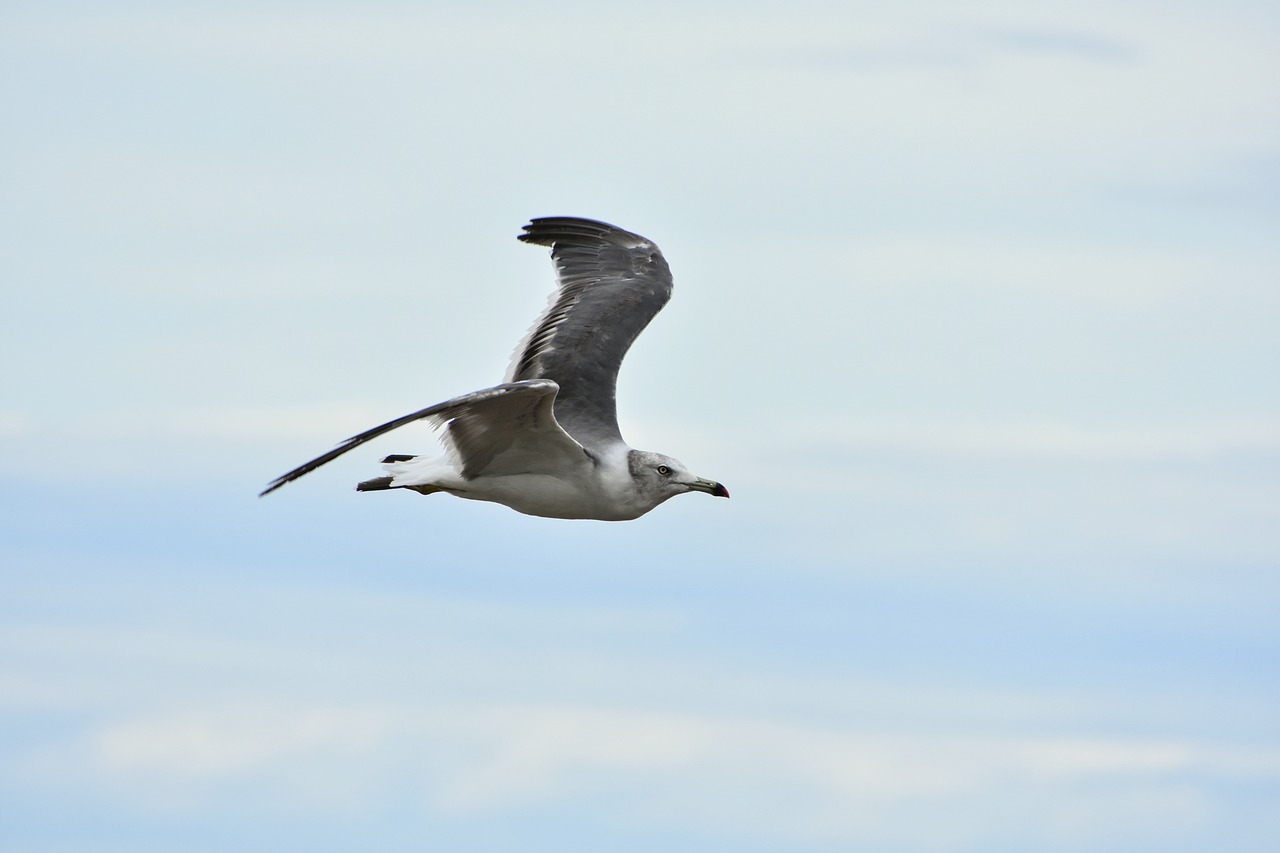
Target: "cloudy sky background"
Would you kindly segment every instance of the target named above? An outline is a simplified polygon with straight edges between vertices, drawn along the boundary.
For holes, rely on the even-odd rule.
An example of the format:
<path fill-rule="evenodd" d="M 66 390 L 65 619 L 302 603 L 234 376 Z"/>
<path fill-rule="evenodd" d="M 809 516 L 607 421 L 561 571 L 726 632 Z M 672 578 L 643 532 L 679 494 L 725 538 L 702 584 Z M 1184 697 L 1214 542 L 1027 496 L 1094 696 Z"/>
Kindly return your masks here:
<path fill-rule="evenodd" d="M 1280 287 L 1280 15 L 1272 3 L 1222 2 L 648 4 L 210 3 L 4 4 L 0 45 L 0 847 L 6 851 L 333 850 L 1137 851 L 1272 850 L 1280 833 Z M 407 427 L 260 502 L 264 483 L 351 433 L 438 400 L 493 384 L 553 285 L 547 255 L 513 240 L 528 217 L 563 213 L 609 220 L 657 240 L 676 272 L 676 298 L 635 347 L 621 377 L 620 412 L 631 444 L 670 453 L 731 487 L 732 501 L 682 497 L 635 523 L 555 522 L 440 496 L 354 494 L 382 454 L 431 449 L 430 432 Z"/>

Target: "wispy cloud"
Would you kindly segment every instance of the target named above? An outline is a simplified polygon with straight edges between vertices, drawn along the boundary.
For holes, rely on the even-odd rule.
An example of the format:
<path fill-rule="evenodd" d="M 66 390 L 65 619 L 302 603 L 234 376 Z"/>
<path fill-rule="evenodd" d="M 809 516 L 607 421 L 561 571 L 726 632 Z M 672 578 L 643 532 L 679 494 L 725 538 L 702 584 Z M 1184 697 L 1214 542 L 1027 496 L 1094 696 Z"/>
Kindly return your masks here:
<path fill-rule="evenodd" d="M 1039 29 L 997 29 L 986 32 L 986 36 L 993 45 L 1011 50 L 1049 56 L 1059 56 L 1110 63 L 1130 62 L 1136 59 L 1139 53 L 1132 43 L 1108 35 L 1092 32 L 1059 28 L 1043 28 Z"/>
<path fill-rule="evenodd" d="M 849 241 L 824 250 L 808 246 L 806 252 L 823 275 L 852 279 L 864 291 L 945 286 L 971 293 L 997 291 L 1009 295 L 1034 296 L 1069 303 L 1093 303 L 1108 307 L 1147 307 L 1175 302 L 1199 295 L 1221 297 L 1224 291 L 1239 293 L 1274 304 L 1274 290 L 1266 285 L 1277 258 L 1271 255 L 1237 255 L 1226 259 L 1220 252 L 1152 246 L 1149 250 L 1133 244 L 1110 246 L 1099 242 L 1058 243 L 1024 239 L 1001 239 L 976 235 L 964 237 L 881 238 Z"/>
<path fill-rule="evenodd" d="M 428 809 L 444 813 L 494 815 L 535 804 L 545 807 L 587 799 L 606 811 L 650 824 L 684 826 L 728 838 L 759 834 L 796 843 L 869 843 L 889 836 L 919 844 L 946 844 L 990 821 L 1012 840 L 1039 846 L 1053 841 L 1067 824 L 1084 840 L 1130 834 L 1145 841 L 1198 828 L 1214 808 L 1215 786 L 1280 782 L 1280 755 L 1213 743 L 1168 739 L 1014 735 L 946 735 L 806 726 L 733 717 L 628 711 L 587 706 L 488 706 L 435 710 L 380 706 L 282 706 L 253 704 L 184 711 L 123 721 L 102 727 L 63 760 L 137 799 L 204 807 L 249 793 L 279 807 L 313 797 L 323 806 L 364 811 L 406 780 L 417 786 Z M 354 780 L 337 802 L 331 788 L 317 796 L 308 779 L 318 761 L 328 778 Z M 900 817 L 930 804 L 932 820 L 904 830 Z M 1000 806 L 1017 801 L 1017 818 Z M 1090 786 L 1105 778 L 1109 795 Z"/>
<path fill-rule="evenodd" d="M 33 430 L 31 418 L 23 412 L 5 411 L 0 411 L 0 438 L 14 438 L 29 434 Z"/>
<path fill-rule="evenodd" d="M 791 445 L 813 444 L 844 449 L 925 454 L 941 456 L 1117 461 L 1195 460 L 1239 454 L 1280 452 L 1280 422 L 1261 420 L 1191 424 L 1158 422 L 1145 425 L 1115 425 L 1033 421 L 1008 423 L 922 419 L 848 418 L 787 426 Z"/>
<path fill-rule="evenodd" d="M 107 413 L 85 430 L 104 438 L 153 439 L 172 439 L 214 443 L 269 442 L 281 441 L 318 444 L 334 444 L 346 437 L 391 418 L 394 414 L 367 403 L 335 403 L 309 406 L 278 406 L 161 410 Z"/>
<path fill-rule="evenodd" d="M 1205 696 L 1155 711 L 1165 698 L 1144 691 L 942 685 L 937 678 L 868 677 L 844 659 L 802 674 L 693 643 L 688 618 L 645 606 L 499 604 L 489 600 L 235 585 L 202 589 L 177 581 L 130 585 L 115 578 L 71 592 L 35 580 L 12 587 L 6 626 L 0 632 L 0 711 L 56 716 L 63 724 L 12 751 L 1 769 L 6 783 L 61 799 L 111 803 L 116 814 L 210 819 L 310 815 L 383 817 L 393 807 L 401 824 L 502 820 L 585 809 L 614 824 L 722 839 L 763 838 L 784 846 L 902 845 L 939 846 L 1010 844 L 1043 849 L 1070 831 L 1083 843 L 1129 838 L 1152 847 L 1179 834 L 1203 832 L 1235 789 L 1269 790 L 1280 783 L 1280 756 L 1255 726 L 1230 734 L 1213 722 L 1231 697 Z M 39 618 L 53 600 L 76 612 L 90 600 L 104 609 L 92 624 Z M 1144 733 L 1158 718 L 1164 733 Z"/>
<path fill-rule="evenodd" d="M 1064 58 L 1093 63 L 1117 63 L 1132 61 L 1138 53 L 1130 43 L 1111 36 L 1049 26 L 1023 29 L 985 29 L 971 25 L 923 28 L 902 20 L 897 27 L 865 27 L 855 33 L 839 33 L 844 41 L 812 44 L 783 53 L 788 63 L 830 72 L 940 72 L 973 69 L 1017 55 Z"/>

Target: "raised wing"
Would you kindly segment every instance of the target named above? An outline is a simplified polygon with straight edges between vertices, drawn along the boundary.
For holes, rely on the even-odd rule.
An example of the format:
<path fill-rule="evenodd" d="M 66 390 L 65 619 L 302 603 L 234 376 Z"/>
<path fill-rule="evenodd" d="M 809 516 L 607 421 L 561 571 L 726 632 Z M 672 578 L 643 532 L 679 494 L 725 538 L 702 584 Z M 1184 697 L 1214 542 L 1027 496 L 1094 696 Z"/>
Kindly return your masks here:
<path fill-rule="evenodd" d="M 549 378 L 561 387 L 553 408 L 557 420 L 572 437 L 589 449 L 602 450 L 622 440 L 616 417 L 616 378 L 623 358 L 640 333 L 670 298 L 673 284 L 670 270 L 657 246 L 645 238 L 603 222 L 569 217 L 534 218 L 518 237 L 521 241 L 550 247 L 559 285 L 547 308 L 517 350 L 506 382 Z"/>
<path fill-rule="evenodd" d="M 409 423 L 424 420 L 447 425 L 445 438 L 454 461 L 463 477 L 471 478 L 483 473 L 536 473 L 542 470 L 556 471 L 565 459 L 580 460 L 585 453 L 583 447 L 566 433 L 555 420 L 554 405 L 558 388 L 554 381 L 536 380 L 504 384 L 458 397 L 398 418 L 347 439 L 332 450 L 273 480 L 259 496 L 265 495 L 305 475 L 360 445 Z"/>

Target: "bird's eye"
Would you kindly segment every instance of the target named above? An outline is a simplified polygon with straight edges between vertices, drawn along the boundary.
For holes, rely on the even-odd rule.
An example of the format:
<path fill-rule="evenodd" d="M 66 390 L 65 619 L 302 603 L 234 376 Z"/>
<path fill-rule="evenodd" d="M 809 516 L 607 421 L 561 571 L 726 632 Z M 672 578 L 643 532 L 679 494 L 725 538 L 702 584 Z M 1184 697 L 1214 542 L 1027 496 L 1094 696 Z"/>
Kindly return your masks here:
<path fill-rule="evenodd" d="M 664 476 L 671 475 L 671 468 L 665 465 L 661 465 L 657 467 L 658 473 Z"/>

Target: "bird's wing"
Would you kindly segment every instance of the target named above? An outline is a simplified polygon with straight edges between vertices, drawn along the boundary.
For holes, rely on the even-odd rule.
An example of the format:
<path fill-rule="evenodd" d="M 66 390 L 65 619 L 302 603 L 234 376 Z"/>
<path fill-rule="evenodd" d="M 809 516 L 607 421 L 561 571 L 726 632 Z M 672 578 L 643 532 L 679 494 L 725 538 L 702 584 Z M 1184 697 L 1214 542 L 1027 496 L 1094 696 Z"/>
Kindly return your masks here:
<path fill-rule="evenodd" d="M 555 403 L 555 417 L 568 433 L 587 448 L 601 452 L 622 440 L 617 421 L 615 395 L 617 374 L 625 354 L 641 332 L 670 298 L 673 280 L 668 266 L 657 246 L 645 238 L 602 222 L 577 218 L 559 217 L 533 219 L 519 236 L 521 241 L 550 247 L 559 284 L 546 309 L 517 349 L 506 382 L 549 378 L 561 387 Z"/>
<path fill-rule="evenodd" d="M 565 432 L 556 421 L 554 406 L 558 388 L 555 382 L 544 379 L 509 383 L 458 397 L 398 418 L 347 439 L 332 450 L 273 480 L 259 496 L 265 495 L 301 477 L 360 445 L 402 426 L 421 420 L 447 425 L 445 437 L 451 456 L 463 477 L 470 479 L 482 474 L 555 472 L 567 461 L 581 461 L 586 453 L 583 447 Z"/>

